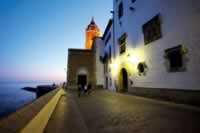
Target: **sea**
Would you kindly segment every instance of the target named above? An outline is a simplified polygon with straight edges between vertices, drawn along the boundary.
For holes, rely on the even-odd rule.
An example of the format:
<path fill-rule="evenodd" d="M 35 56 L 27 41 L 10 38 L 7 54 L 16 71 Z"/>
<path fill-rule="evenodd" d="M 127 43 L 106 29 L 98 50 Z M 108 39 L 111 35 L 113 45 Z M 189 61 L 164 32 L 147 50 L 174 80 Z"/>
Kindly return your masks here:
<path fill-rule="evenodd" d="M 6 116 L 29 103 L 36 99 L 36 95 L 34 92 L 30 92 L 22 89 L 24 87 L 36 87 L 39 85 L 50 85 L 54 83 L 58 83 L 59 82 L 51 81 L 5 81 L 1 82 L 0 80 L 0 118 L 2 118 Z"/>

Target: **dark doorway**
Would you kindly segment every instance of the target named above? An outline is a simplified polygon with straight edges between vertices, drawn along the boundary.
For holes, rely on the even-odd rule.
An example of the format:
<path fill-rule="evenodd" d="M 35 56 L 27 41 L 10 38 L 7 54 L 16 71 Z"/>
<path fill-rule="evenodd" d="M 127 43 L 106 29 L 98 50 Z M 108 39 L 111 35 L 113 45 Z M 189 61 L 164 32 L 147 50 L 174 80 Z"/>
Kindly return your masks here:
<path fill-rule="evenodd" d="M 86 84 L 87 82 L 87 76 L 85 75 L 78 75 L 78 84 Z"/>
<path fill-rule="evenodd" d="M 108 88 L 108 77 L 106 77 L 106 83 L 105 81 L 106 86 L 105 86 L 107 90 Z"/>
<path fill-rule="evenodd" d="M 123 68 L 121 72 L 122 76 L 122 90 L 123 92 L 127 92 L 128 90 L 128 74 L 126 70 L 126 69 Z"/>

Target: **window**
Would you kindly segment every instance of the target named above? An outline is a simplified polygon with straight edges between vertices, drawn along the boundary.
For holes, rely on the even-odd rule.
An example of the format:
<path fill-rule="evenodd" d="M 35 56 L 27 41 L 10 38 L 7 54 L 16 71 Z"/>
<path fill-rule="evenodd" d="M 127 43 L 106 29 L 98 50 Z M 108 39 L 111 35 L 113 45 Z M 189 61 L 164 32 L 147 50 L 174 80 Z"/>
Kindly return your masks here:
<path fill-rule="evenodd" d="M 145 69 L 143 64 L 141 63 L 139 63 L 138 66 L 139 73 L 144 73 L 144 69 Z"/>
<path fill-rule="evenodd" d="M 136 1 L 137 0 L 132 0 L 132 3 L 135 3 Z"/>
<path fill-rule="evenodd" d="M 161 24 L 160 15 L 158 15 L 156 16 L 149 21 L 145 24 L 143 26 L 144 42 L 146 44 L 148 44 L 161 38 L 162 37 L 161 28 Z"/>
<path fill-rule="evenodd" d="M 184 55 L 182 48 L 182 47 L 180 44 L 179 46 L 165 50 L 165 55 L 168 61 L 168 70 L 171 72 L 176 72 L 185 70 L 183 59 L 183 55 Z"/>
<path fill-rule="evenodd" d="M 139 76 L 143 76 L 141 75 L 145 76 L 147 71 L 147 66 L 145 62 L 140 62 L 137 67 L 139 75 Z"/>
<path fill-rule="evenodd" d="M 118 7 L 118 18 L 120 19 L 123 15 L 123 3 L 121 2 Z"/>
<path fill-rule="evenodd" d="M 122 54 L 126 52 L 126 42 L 127 34 L 125 33 L 118 39 L 118 43 L 120 48 L 120 54 Z"/>

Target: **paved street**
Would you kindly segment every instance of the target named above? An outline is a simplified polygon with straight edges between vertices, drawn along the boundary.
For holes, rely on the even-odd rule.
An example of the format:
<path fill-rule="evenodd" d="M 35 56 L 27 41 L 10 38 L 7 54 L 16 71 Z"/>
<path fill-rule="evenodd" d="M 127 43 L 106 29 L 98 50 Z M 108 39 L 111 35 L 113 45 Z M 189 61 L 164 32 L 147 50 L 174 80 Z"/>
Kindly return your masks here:
<path fill-rule="evenodd" d="M 120 94 L 116 93 L 112 93 L 108 91 L 97 90 L 88 96 L 83 96 L 78 99 L 77 94 L 74 95 L 75 99 L 78 104 L 81 113 L 84 119 L 90 133 L 200 133 L 200 112 L 188 109 L 181 106 L 177 106 L 173 104 L 168 104 L 138 97 Z"/>
<path fill-rule="evenodd" d="M 78 109 L 77 105 L 74 101 L 74 99 L 67 94 L 67 95 L 61 97 L 46 127 L 44 131 L 46 133 L 88 133 L 87 127 L 86 126 Z"/>

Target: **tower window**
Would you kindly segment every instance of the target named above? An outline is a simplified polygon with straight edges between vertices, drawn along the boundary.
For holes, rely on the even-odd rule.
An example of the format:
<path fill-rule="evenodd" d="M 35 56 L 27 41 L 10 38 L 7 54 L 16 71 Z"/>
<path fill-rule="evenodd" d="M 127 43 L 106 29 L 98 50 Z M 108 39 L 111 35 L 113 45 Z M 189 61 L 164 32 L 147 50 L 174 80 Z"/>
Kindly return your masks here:
<path fill-rule="evenodd" d="M 170 73 L 171 72 L 175 72 L 182 71 L 186 68 L 184 68 L 183 58 L 183 54 L 182 47 L 180 44 L 179 46 L 165 50 L 166 57 L 168 61 L 168 65 Z"/>
<path fill-rule="evenodd" d="M 161 28 L 161 24 L 160 15 L 158 15 L 156 16 L 149 21 L 145 24 L 143 26 L 144 42 L 146 44 L 148 44 L 161 38 L 162 37 Z"/>
<path fill-rule="evenodd" d="M 123 15 L 123 3 L 121 2 L 118 7 L 118 18 L 120 19 Z"/>
<path fill-rule="evenodd" d="M 125 33 L 118 39 L 118 43 L 120 48 L 120 54 L 122 54 L 126 52 L 126 42 L 127 34 Z"/>

